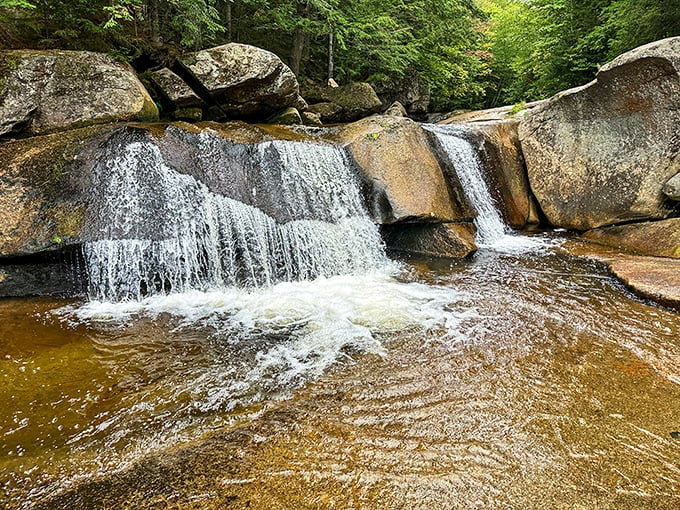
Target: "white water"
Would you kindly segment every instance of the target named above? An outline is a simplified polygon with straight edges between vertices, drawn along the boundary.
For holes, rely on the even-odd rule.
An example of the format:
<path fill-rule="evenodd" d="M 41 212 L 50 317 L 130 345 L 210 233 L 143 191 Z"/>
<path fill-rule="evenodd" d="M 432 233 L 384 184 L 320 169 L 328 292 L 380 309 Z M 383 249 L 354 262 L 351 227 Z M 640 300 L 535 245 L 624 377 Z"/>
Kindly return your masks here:
<path fill-rule="evenodd" d="M 96 240 L 86 243 L 83 249 L 89 273 L 91 298 L 105 301 L 141 300 L 144 296 L 239 286 L 271 285 L 276 282 L 311 279 L 322 276 L 368 272 L 389 266 L 378 230 L 366 213 L 357 181 L 345 153 L 336 147 L 280 141 L 262 143 L 251 153 L 258 181 L 280 179 L 270 197 L 258 198 L 268 201 L 286 217 L 301 218 L 281 223 L 257 208 L 213 192 L 195 177 L 177 172 L 166 164 L 158 147 L 147 141 L 134 141 L 110 156 L 96 169 L 94 189 L 99 193 L 89 219 L 90 230 Z M 212 168 L 212 172 L 225 182 L 230 180 L 230 168 Z M 207 150 L 217 137 L 205 133 L 202 138 Z M 253 182 L 252 195 L 257 195 L 257 182 Z"/>
<path fill-rule="evenodd" d="M 508 253 L 518 253 L 543 249 L 545 245 L 544 240 L 517 235 L 504 221 L 498 205 L 492 195 L 485 179 L 483 166 L 475 149 L 466 138 L 467 127 L 460 125 L 432 125 L 423 126 L 435 135 L 450 163 L 455 170 L 464 192 L 471 206 L 476 214 L 474 221 L 476 228 L 475 242 L 480 247 Z"/>

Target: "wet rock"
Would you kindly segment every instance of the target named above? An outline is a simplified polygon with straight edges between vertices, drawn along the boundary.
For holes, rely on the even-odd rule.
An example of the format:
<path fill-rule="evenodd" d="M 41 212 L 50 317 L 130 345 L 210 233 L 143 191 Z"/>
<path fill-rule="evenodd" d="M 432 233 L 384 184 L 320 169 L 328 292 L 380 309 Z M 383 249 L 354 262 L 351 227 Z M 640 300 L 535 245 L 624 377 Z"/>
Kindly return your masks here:
<path fill-rule="evenodd" d="M 452 258 L 464 258 L 473 254 L 477 249 L 474 239 L 474 226 L 469 223 L 445 223 L 441 224 L 396 224 L 383 227 L 383 234 L 388 250 L 431 257 Z"/>
<path fill-rule="evenodd" d="M 69 297 L 83 295 L 87 290 L 87 277 L 83 272 L 84 264 L 78 249 L 67 249 L 43 255 L 14 259 L 0 259 L 0 297 L 55 296 Z"/>
<path fill-rule="evenodd" d="M 390 116 L 401 117 L 408 117 L 408 114 L 403 105 L 399 101 L 395 101 L 385 110 L 384 115 Z"/>
<path fill-rule="evenodd" d="M 489 185 L 489 190 L 505 221 L 512 227 L 521 228 L 539 223 L 539 209 L 531 191 L 526 174 L 524 161 L 517 132 L 519 122 L 515 120 L 500 120 L 502 121 L 480 122 L 467 124 L 470 129 L 468 139 L 476 149 L 485 172 L 485 179 Z M 457 181 L 454 169 L 447 169 L 447 174 L 452 181 Z"/>
<path fill-rule="evenodd" d="M 276 112 L 288 107 L 306 109 L 306 104 L 299 94 L 299 85 L 293 72 L 274 53 L 245 44 L 230 43 L 225 45 L 186 55 L 179 60 L 177 71 L 194 88 L 200 88 L 215 102 L 226 117 L 265 118 Z"/>
<path fill-rule="evenodd" d="M 0 52 L 0 137 L 34 135 L 118 120 L 155 120 L 159 117 L 157 108 L 146 90 L 130 67 L 103 54 L 81 51 L 49 51 L 18 50 Z"/>
<path fill-rule="evenodd" d="M 169 69 L 164 68 L 159 70 L 147 73 L 145 76 L 151 83 L 155 91 L 161 96 L 160 99 L 170 106 L 172 110 L 191 108 L 201 108 L 206 106 L 204 102 L 185 81 Z"/>
<path fill-rule="evenodd" d="M 645 298 L 650 299 L 664 305 L 680 308 L 680 260 L 651 257 L 636 257 L 630 256 L 607 261 L 610 270 L 638 295 Z"/>
<path fill-rule="evenodd" d="M 594 242 L 642 255 L 650 255 L 654 256 L 680 258 L 680 217 L 666 220 L 631 224 L 595 229 L 584 233 L 583 237 Z"/>
<path fill-rule="evenodd" d="M 86 203 L 83 192 L 86 186 L 86 169 L 91 163 L 90 154 L 114 127 L 104 125 L 78 129 L 60 133 L 0 143 L 0 160 L 3 164 L 0 168 L 0 257 L 27 255 L 45 251 L 58 251 L 70 245 L 79 243 L 85 215 Z"/>
<path fill-rule="evenodd" d="M 549 221 L 556 226 L 583 230 L 635 220 L 662 219 L 672 214 L 676 205 L 663 195 L 662 188 L 680 169 L 680 139 L 677 128 L 680 122 L 680 38 L 670 38 L 643 46 L 622 55 L 599 70 L 596 80 L 587 85 L 560 93 L 525 115 L 519 131 L 532 189 Z"/>
<path fill-rule="evenodd" d="M 373 83 L 373 87 L 383 104 L 391 104 L 395 102 L 402 104 L 406 112 L 413 114 L 426 114 L 429 108 L 430 98 L 430 87 L 422 78 L 418 73 L 410 73 L 400 79 L 391 79 L 381 80 Z"/>
<path fill-rule="evenodd" d="M 349 151 L 372 186 L 372 196 L 369 202 L 373 208 L 372 212 L 376 221 L 382 224 L 401 222 L 453 222 L 471 218 L 471 211 L 451 195 L 440 165 L 430 148 L 424 132 L 419 125 L 410 119 L 380 116 L 375 116 L 343 127 L 338 134 L 339 143 L 347 144 Z"/>
<path fill-rule="evenodd" d="M 680 201 L 680 172 L 666 182 L 663 187 L 663 192 L 666 196 L 672 200 Z"/>
<path fill-rule="evenodd" d="M 297 125 L 302 124 L 302 119 L 299 111 L 295 108 L 289 107 L 280 112 L 268 119 L 268 123 L 272 124 L 287 125 Z"/>

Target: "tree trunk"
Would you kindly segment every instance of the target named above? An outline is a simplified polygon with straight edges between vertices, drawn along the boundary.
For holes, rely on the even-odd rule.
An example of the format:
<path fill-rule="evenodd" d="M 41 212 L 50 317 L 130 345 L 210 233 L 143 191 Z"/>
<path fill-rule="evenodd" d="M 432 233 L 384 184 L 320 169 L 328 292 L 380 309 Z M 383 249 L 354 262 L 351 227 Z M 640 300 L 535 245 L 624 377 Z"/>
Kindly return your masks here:
<path fill-rule="evenodd" d="M 160 30 L 159 9 L 158 0 L 149 0 L 149 18 L 151 37 L 152 44 L 156 46 L 160 46 L 161 44 Z"/>
<path fill-rule="evenodd" d="M 328 50 L 328 79 L 329 81 L 334 79 L 334 30 L 332 24 L 329 31 Z"/>
<path fill-rule="evenodd" d="M 296 76 L 299 76 L 301 63 L 306 35 L 301 26 L 297 26 L 293 35 L 293 40 L 289 62 L 289 66 Z M 308 17 L 309 9 L 307 2 L 297 2 L 297 13 L 299 17 L 304 18 Z"/>
<path fill-rule="evenodd" d="M 226 32 L 227 41 L 231 42 L 233 41 L 232 22 L 232 0 L 226 0 L 224 7 L 223 13 Z"/>

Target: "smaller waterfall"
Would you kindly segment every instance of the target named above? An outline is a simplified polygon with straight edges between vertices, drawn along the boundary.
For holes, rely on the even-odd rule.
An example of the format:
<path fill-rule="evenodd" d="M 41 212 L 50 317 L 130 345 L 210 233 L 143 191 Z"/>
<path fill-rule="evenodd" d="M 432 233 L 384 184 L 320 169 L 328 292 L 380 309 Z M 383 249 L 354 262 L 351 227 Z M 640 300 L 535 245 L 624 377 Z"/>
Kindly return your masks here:
<path fill-rule="evenodd" d="M 466 196 L 476 215 L 474 221 L 477 231 L 475 238 L 476 244 L 481 248 L 487 248 L 496 251 L 513 253 L 544 248 L 545 242 L 515 234 L 512 230 L 504 221 L 498 205 L 491 194 L 489 187 L 484 177 L 484 169 L 476 151 L 467 138 L 468 128 L 462 125 L 438 125 L 430 124 L 423 127 L 433 133 L 456 173 Z"/>
<path fill-rule="evenodd" d="M 475 149 L 465 137 L 466 129 L 462 126 L 427 125 L 426 129 L 434 133 L 454 168 L 470 204 L 476 213 L 475 224 L 477 230 L 476 241 L 479 246 L 490 246 L 504 238 L 510 232 L 510 228 L 506 225 L 485 181 L 482 164 Z"/>

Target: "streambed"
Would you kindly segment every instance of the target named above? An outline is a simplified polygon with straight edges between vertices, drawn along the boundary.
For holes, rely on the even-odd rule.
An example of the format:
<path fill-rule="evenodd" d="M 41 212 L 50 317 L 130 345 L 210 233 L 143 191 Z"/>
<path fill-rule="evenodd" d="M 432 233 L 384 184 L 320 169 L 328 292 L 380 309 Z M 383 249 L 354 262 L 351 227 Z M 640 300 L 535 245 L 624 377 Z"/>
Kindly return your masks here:
<path fill-rule="evenodd" d="M 408 260 L 392 277 L 384 274 L 333 277 L 312 282 L 283 283 L 260 291 L 160 297 L 140 305 L 112 305 L 46 300 L 13 300 L 1 302 L 0 475 L 7 508 L 547 508 L 678 508 L 680 499 L 680 314 L 637 300 L 595 263 L 570 257 L 554 246 L 516 254 L 482 249 L 471 261 Z"/>

